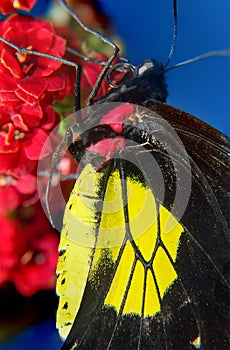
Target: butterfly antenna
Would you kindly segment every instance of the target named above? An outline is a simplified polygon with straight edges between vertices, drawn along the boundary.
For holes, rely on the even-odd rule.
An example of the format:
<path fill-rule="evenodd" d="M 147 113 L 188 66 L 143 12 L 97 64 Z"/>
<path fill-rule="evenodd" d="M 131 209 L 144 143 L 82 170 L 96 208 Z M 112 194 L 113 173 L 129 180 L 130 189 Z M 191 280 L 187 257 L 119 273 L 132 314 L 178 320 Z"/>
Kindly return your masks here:
<path fill-rule="evenodd" d="M 195 62 L 200 61 L 204 59 L 212 57 L 216 57 L 220 56 L 225 57 L 230 55 L 230 49 L 226 49 L 228 50 L 212 51 L 208 52 L 204 54 L 199 55 L 187 60 L 174 65 L 175 66 L 169 67 L 171 68 L 166 69 L 166 73 L 167 72 L 173 69 L 190 64 Z"/>
<path fill-rule="evenodd" d="M 170 62 L 174 53 L 177 37 L 177 0 L 173 0 L 173 16 L 174 20 L 173 31 L 173 35 L 171 43 L 170 50 L 168 57 L 168 59 L 164 66 L 166 68 Z"/>
<path fill-rule="evenodd" d="M 72 11 L 68 5 L 67 5 L 65 0 L 59 0 L 60 3 L 67 13 L 69 13 L 72 18 L 78 23 L 83 30 L 97 37 L 107 44 L 113 48 L 113 52 L 105 63 L 105 64 L 97 79 L 97 80 L 88 98 L 88 105 L 92 105 L 103 80 L 108 70 L 116 56 L 118 55 L 119 49 L 115 44 L 106 37 L 103 35 L 85 25 L 76 14 Z"/>

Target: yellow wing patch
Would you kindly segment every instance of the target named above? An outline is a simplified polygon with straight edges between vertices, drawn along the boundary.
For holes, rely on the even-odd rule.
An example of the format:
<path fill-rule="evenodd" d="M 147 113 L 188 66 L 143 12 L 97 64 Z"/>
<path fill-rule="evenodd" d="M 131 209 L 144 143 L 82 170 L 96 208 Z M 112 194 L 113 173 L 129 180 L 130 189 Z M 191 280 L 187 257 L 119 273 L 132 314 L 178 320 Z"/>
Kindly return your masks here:
<path fill-rule="evenodd" d="M 81 175 L 76 183 L 66 207 L 63 223 L 63 227 L 59 247 L 60 254 L 57 267 L 57 281 L 56 290 L 58 295 L 60 296 L 57 314 L 57 320 L 56 324 L 61 337 L 65 339 L 69 332 L 80 306 L 88 276 L 91 262 L 92 252 L 92 248 L 95 244 L 95 227 L 96 223 L 95 212 L 95 206 L 100 200 L 96 192 L 100 175 L 98 174 L 97 179 L 94 175 L 95 171 L 91 166 L 85 168 Z"/>
<path fill-rule="evenodd" d="M 100 204 L 100 199 L 97 192 L 99 186 L 99 182 L 102 176 L 100 173 L 96 173 L 95 169 L 91 165 L 87 165 L 84 169 L 76 182 L 66 207 L 64 216 L 62 233 L 61 234 L 67 237 L 70 241 L 76 242 L 80 245 L 88 247 L 94 247 L 96 238 L 95 233 L 95 226 L 97 225 L 96 210 L 95 208 Z"/>
<path fill-rule="evenodd" d="M 62 235 L 59 247 L 60 254 L 57 267 L 57 282 L 56 289 L 57 293 L 60 297 L 57 315 L 57 327 L 62 338 L 66 338 L 69 332 L 81 302 L 86 283 L 90 265 L 90 259 L 91 249 L 77 244 L 68 240 L 64 235 Z"/>
<path fill-rule="evenodd" d="M 100 199 L 103 173 L 97 172 L 91 165 L 87 165 L 77 180 L 66 207 L 60 249 L 64 253 L 60 256 L 57 271 L 58 275 L 57 292 L 60 296 L 57 318 L 57 326 L 63 338 L 67 335 L 80 306 L 87 283 L 99 283 L 94 279 L 95 273 L 101 266 L 99 262 L 103 255 L 104 247 L 109 251 L 108 255 L 114 268 L 109 287 L 104 296 L 104 305 L 113 306 L 120 314 L 134 313 L 146 316 L 153 316 L 160 311 L 161 301 L 170 286 L 178 278 L 172 263 L 176 261 L 179 244 L 183 228 L 166 208 L 160 205 L 158 209 L 151 189 L 143 185 L 139 179 L 128 175 L 126 181 L 127 194 L 124 198 L 122 184 L 118 170 L 114 170 L 109 177 L 104 197 Z M 128 229 L 125 221 L 124 206 L 128 207 Z M 127 203 L 123 202 L 126 196 Z M 93 304 L 93 299 L 88 301 Z"/>

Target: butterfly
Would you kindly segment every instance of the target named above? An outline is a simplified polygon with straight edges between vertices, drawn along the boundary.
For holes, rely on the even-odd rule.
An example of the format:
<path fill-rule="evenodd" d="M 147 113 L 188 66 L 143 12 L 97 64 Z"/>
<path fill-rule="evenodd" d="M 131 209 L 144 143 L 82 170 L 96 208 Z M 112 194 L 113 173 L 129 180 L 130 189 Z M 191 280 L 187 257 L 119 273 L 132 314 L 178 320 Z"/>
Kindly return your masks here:
<path fill-rule="evenodd" d="M 67 338 L 62 349 L 167 349 L 228 348 L 227 331 L 228 309 L 227 305 L 228 285 L 227 275 L 229 228 L 229 141 L 224 135 L 196 118 L 166 104 L 167 90 L 164 78 L 165 66 L 154 60 L 146 60 L 136 70 L 134 77 L 111 89 L 109 93 L 93 102 L 84 120 L 71 130 L 69 150 L 73 157 L 83 169 L 77 181 L 66 206 L 57 271 L 57 289 L 60 299 L 57 320 L 60 334 Z"/>
<path fill-rule="evenodd" d="M 229 139 L 218 131 L 192 116 L 166 104 L 167 90 L 165 79 L 166 66 L 154 60 L 146 60 L 138 68 L 122 60 L 117 66 L 112 63 L 118 52 L 118 48 L 105 38 L 98 36 L 115 49 L 103 69 L 89 98 L 89 107 L 81 112 L 77 95 L 75 99 L 76 124 L 68 130 L 63 144 L 67 142 L 70 153 L 82 169 L 66 205 L 60 244 L 60 255 L 57 270 L 57 292 L 60 297 L 57 315 L 57 326 L 62 337 L 66 339 L 61 349 L 227 349 L 228 296 L 229 226 Z M 129 74 L 116 87 L 111 81 L 112 72 L 123 67 Z M 96 99 L 97 92 L 104 77 L 111 83 L 112 88 L 106 95 Z M 177 4 L 174 0 L 174 13 Z M 77 20 L 76 15 L 70 14 Z"/>

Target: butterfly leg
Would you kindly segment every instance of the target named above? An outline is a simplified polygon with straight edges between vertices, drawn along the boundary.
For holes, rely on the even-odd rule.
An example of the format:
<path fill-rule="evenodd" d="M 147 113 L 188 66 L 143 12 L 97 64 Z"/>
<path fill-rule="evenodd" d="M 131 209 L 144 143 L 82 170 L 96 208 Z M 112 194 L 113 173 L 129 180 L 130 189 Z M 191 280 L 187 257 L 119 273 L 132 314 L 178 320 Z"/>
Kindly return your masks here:
<path fill-rule="evenodd" d="M 65 0 L 59 0 L 61 4 L 66 11 L 81 27 L 82 29 L 91 34 L 102 40 L 103 42 L 107 44 L 113 48 L 113 52 L 105 63 L 105 64 L 97 79 L 95 84 L 88 98 L 88 105 L 92 105 L 93 104 L 98 91 L 105 76 L 112 64 L 113 60 L 117 57 L 119 50 L 115 43 L 114 43 L 104 36 L 96 31 L 86 26 L 80 19 L 69 7 L 66 3 Z"/>

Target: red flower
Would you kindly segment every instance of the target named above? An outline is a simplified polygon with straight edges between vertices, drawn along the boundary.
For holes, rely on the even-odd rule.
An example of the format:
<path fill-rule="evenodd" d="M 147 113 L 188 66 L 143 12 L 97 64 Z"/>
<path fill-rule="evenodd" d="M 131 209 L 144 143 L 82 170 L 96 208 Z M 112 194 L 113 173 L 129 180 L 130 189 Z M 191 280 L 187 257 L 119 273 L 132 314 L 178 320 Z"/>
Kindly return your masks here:
<path fill-rule="evenodd" d="M 29 175 L 22 176 L 18 178 L 8 175 L 0 175 L 0 213 L 2 214 L 14 211 L 17 208 L 21 205 L 27 206 L 33 204 L 38 200 L 38 196 L 36 191 L 37 189 L 37 181 L 36 176 L 31 174 L 27 174 Z"/>
<path fill-rule="evenodd" d="M 32 106 L 24 104 L 13 107 L 8 105 L 0 104 L 0 113 L 1 117 L 0 122 L 0 173 L 10 175 L 21 176 L 31 172 L 35 167 L 40 156 L 41 151 L 47 138 L 49 133 L 55 125 L 56 117 L 53 107 L 49 106 L 41 107 L 39 104 Z M 50 144 L 50 149 L 47 147 L 47 153 L 42 155 L 43 157 L 52 152 L 52 148 Z"/>
<path fill-rule="evenodd" d="M 27 11 L 29 12 L 35 4 L 37 0 L 1 0 L 0 7 L 0 12 L 4 15 L 8 14 L 14 11 L 15 10 L 22 10 Z"/>
<path fill-rule="evenodd" d="M 29 214 L 24 211 L 21 215 L 16 218 L 10 218 L 0 215 L 0 219 L 1 227 L 4 227 L 1 233 L 1 240 L 5 242 L 0 247 L 0 262 L 1 276 L 0 283 L 8 281 L 12 281 L 20 293 L 26 296 L 30 296 L 40 290 L 47 290 L 55 288 L 55 272 L 58 256 L 58 237 L 52 230 L 40 206 L 37 205 Z"/>
<path fill-rule="evenodd" d="M 10 219 L 5 216 L 0 214 L 0 224 L 2 228 L 1 233 L 1 242 L 5 242 L 0 245 L 0 285 L 5 282 L 9 280 L 9 277 L 11 269 L 16 265 L 18 260 L 17 257 L 16 253 L 14 250 L 14 244 L 13 244 L 15 236 L 15 232 L 17 232 L 19 227 L 19 223 L 18 221 L 14 219 Z"/>
<path fill-rule="evenodd" d="M 20 54 L 7 45 L 1 42 L 0 47 L 1 57 L 0 72 L 1 76 L 0 87 L 0 100 L 6 103 L 15 104 L 21 104 L 22 101 L 35 106 L 40 100 L 49 104 L 68 95 L 73 86 L 70 86 L 69 79 L 64 72 L 64 70 L 60 68 L 62 64 L 56 61 L 42 57 L 29 54 Z M 29 49 L 59 57 L 63 57 L 65 50 L 65 41 L 62 37 L 57 36 L 52 25 L 48 22 L 18 15 L 12 15 L 7 20 L 0 22 L 0 36 L 20 47 Z"/>

